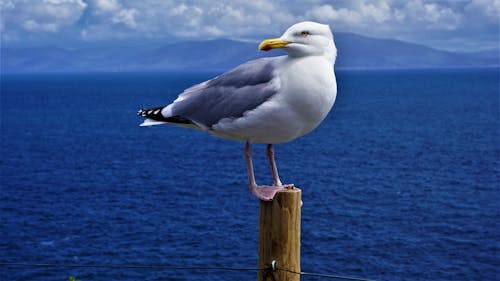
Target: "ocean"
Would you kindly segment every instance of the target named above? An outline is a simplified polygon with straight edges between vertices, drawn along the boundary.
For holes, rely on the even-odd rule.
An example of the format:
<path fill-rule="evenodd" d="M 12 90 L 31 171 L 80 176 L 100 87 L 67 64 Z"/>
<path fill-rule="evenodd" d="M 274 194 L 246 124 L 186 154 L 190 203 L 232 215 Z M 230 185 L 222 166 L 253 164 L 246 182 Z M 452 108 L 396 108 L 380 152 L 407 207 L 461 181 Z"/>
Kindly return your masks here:
<path fill-rule="evenodd" d="M 0 164 L 0 263 L 49 263 L 83 265 L 163 265 L 175 267 L 257 267 L 258 201 L 248 191 L 242 143 L 219 139 L 203 132 L 171 126 L 138 127 L 142 119 L 135 115 L 139 108 L 168 104 L 184 89 L 218 73 L 190 73 L 2 74 L 0 102 L 1 157 Z M 500 271 L 500 161 L 499 68 L 479 69 L 387 70 L 337 70 L 338 96 L 332 112 L 314 132 L 290 143 L 276 145 L 276 158 L 282 180 L 300 187 L 303 193 L 301 263 L 302 271 L 381 280 L 498 280 Z M 68 280 L 71 276 L 81 281 L 101 280 L 256 280 L 257 271 L 213 270 L 10 266 L 0 265 L 0 280 Z M 254 162 L 258 183 L 271 184 L 263 145 L 254 145 Z M 328 280 L 320 277 L 303 276 L 302 280 Z"/>

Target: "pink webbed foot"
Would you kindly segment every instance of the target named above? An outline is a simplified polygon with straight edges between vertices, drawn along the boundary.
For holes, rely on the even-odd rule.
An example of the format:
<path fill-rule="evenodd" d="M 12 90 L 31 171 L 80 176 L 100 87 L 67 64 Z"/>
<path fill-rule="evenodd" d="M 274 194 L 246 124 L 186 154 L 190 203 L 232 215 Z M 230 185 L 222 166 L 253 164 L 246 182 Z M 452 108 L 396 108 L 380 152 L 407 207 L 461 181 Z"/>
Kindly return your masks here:
<path fill-rule="evenodd" d="M 275 195 L 278 191 L 286 189 L 284 188 L 286 187 L 278 186 L 263 186 L 251 185 L 250 188 L 251 193 L 261 200 L 266 201 L 272 201 Z"/>

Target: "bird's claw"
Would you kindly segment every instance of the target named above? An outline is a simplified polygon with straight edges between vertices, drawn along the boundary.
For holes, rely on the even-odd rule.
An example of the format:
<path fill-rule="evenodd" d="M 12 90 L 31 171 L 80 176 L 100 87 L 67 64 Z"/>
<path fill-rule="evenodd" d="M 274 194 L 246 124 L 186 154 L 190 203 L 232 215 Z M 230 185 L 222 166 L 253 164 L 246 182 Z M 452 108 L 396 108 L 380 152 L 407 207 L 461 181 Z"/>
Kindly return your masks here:
<path fill-rule="evenodd" d="M 250 186 L 250 191 L 258 198 L 263 201 L 272 201 L 276 193 L 281 190 L 284 190 L 284 187 L 276 186 Z"/>
<path fill-rule="evenodd" d="M 252 186 L 251 184 L 250 189 L 251 193 L 255 195 L 258 198 L 263 201 L 272 201 L 276 193 L 281 190 L 292 189 L 294 185 L 292 184 L 285 184 L 287 185 L 275 186 L 258 186 L 256 185 Z"/>

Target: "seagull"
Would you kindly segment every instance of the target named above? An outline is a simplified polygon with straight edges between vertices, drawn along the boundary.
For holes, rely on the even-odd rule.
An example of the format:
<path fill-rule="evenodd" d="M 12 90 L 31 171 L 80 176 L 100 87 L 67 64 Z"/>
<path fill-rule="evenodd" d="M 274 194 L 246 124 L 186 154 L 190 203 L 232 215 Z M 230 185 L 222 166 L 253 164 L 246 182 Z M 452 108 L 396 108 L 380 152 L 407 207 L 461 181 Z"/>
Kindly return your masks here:
<path fill-rule="evenodd" d="M 318 126 L 330 111 L 336 99 L 337 87 L 334 69 L 337 52 L 330 27 L 319 23 L 307 21 L 295 24 L 288 28 L 281 37 L 261 41 L 258 50 L 268 51 L 274 49 L 283 49 L 288 55 L 258 59 L 246 62 L 219 76 L 186 89 L 169 105 L 138 110 L 138 115 L 146 118 L 140 126 L 147 126 L 163 124 L 172 124 L 205 131 L 217 137 L 244 142 L 244 150 L 250 191 L 261 200 L 270 202 L 278 191 L 293 188 L 293 184 L 284 185 L 280 179 L 274 157 L 274 144 L 289 142 L 310 132 Z M 267 143 L 266 153 L 272 173 L 272 186 L 257 185 L 254 174 L 251 145 L 255 143 Z"/>

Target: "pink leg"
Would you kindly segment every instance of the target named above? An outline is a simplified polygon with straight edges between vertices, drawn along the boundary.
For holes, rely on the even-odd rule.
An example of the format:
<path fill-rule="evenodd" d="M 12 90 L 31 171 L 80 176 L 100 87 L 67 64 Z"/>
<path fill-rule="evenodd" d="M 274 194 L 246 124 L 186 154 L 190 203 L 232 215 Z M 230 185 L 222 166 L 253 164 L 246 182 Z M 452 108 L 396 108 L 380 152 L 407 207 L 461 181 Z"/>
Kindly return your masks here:
<path fill-rule="evenodd" d="M 287 188 L 293 188 L 294 185 L 292 184 L 283 185 L 279 177 L 279 176 L 276 164 L 274 158 L 274 149 L 273 144 L 268 144 L 266 153 L 267 155 L 272 174 L 273 178 L 273 186 L 277 186 Z"/>
<path fill-rule="evenodd" d="M 252 159 L 252 152 L 251 147 L 249 142 L 246 142 L 244 151 L 246 162 L 248 174 L 249 186 L 250 191 L 259 199 L 265 201 L 271 201 L 274 197 L 277 191 L 285 189 L 281 186 L 258 186 L 255 180 Z"/>
<path fill-rule="evenodd" d="M 256 183 L 254 175 L 252 157 L 252 151 L 249 142 L 246 142 L 245 147 L 244 153 L 245 155 L 247 168 L 248 174 L 248 178 L 250 186 L 256 186 Z"/>
<path fill-rule="evenodd" d="M 271 170 L 273 179 L 273 186 L 282 186 L 282 184 L 279 177 L 278 172 L 274 158 L 274 151 L 273 144 L 269 144 L 268 143 L 266 152 Z"/>

